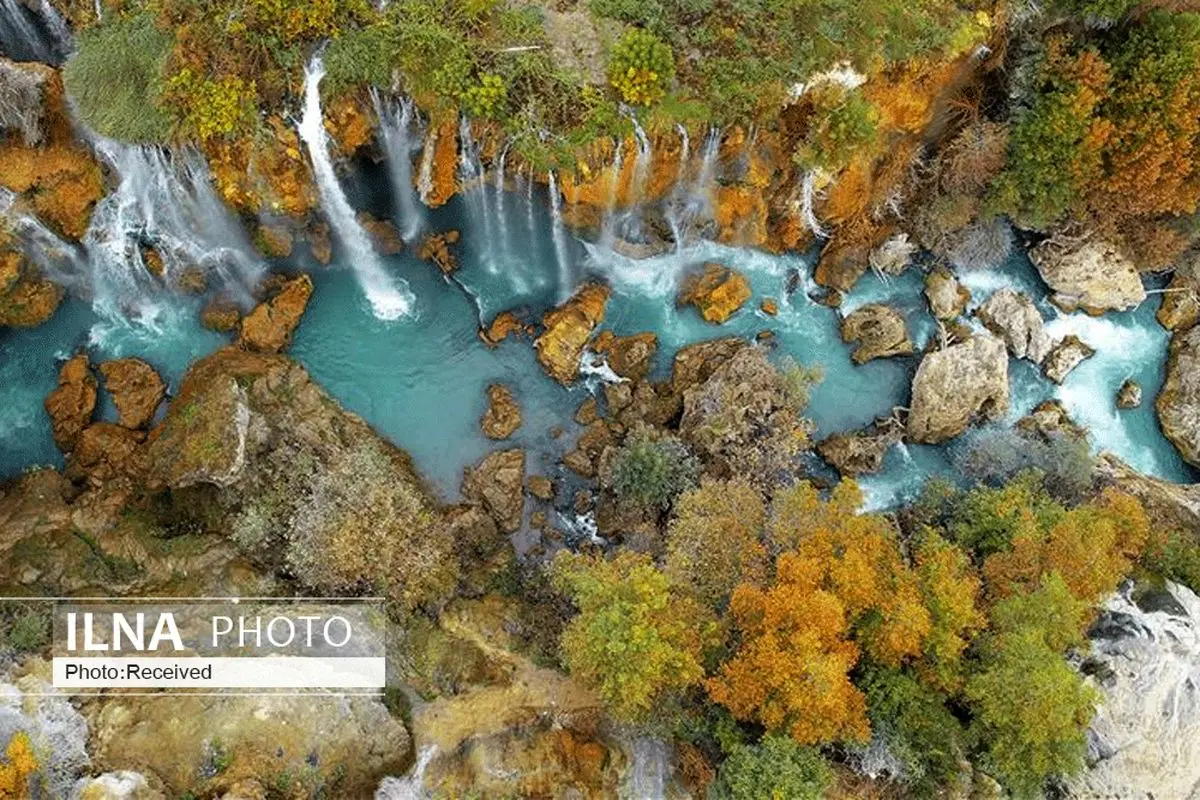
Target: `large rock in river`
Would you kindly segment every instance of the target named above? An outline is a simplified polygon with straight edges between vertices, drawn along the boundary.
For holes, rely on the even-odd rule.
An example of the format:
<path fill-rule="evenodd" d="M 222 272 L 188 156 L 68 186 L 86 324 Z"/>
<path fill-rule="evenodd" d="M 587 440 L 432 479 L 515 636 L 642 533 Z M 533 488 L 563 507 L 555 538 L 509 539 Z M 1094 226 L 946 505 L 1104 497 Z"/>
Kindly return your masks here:
<path fill-rule="evenodd" d="M 907 425 L 908 440 L 919 443 L 939 444 L 962 433 L 976 420 L 993 420 L 1004 416 L 1009 406 L 1008 355 L 1004 343 L 990 334 L 979 333 L 965 341 L 925 355 L 918 368 L 912 384 L 912 397 Z"/>
<path fill-rule="evenodd" d="M 610 290 L 607 286 L 595 283 L 587 283 L 582 286 L 562 305 L 546 313 L 543 318 L 544 331 L 534 343 L 538 360 L 549 375 L 564 385 L 571 383 L 578 376 L 580 357 L 594 330 L 603 320 Z"/>
<path fill-rule="evenodd" d="M 1163 433 L 1169 439 L 1187 462 L 1200 467 L 1200 327 L 1193 327 L 1184 332 L 1175 334 L 1170 342 L 1166 377 L 1156 401 L 1156 410 Z"/>
<path fill-rule="evenodd" d="M 1072 334 L 1065 337 L 1056 344 L 1049 353 L 1042 365 L 1043 373 L 1056 384 L 1062 384 L 1068 374 L 1085 360 L 1095 355 L 1095 350 L 1076 336 Z"/>
<path fill-rule="evenodd" d="M 521 525 L 524 507 L 525 452 L 518 448 L 491 453 L 477 465 L 466 469 L 462 485 L 462 493 L 465 498 L 483 507 L 503 531 L 510 533 L 517 531 Z"/>
<path fill-rule="evenodd" d="M 854 311 L 842 320 L 840 330 L 841 337 L 844 342 L 854 342 L 858 344 L 851 355 L 853 362 L 860 365 L 874 359 L 911 354 L 915 350 L 908 334 L 904 317 L 897 311 L 884 304 L 869 304 Z"/>
<path fill-rule="evenodd" d="M 488 438 L 500 440 L 505 439 L 512 435 L 522 424 L 521 411 L 510 389 L 500 384 L 492 384 L 487 388 L 488 404 L 480 423 L 482 431 Z"/>
<path fill-rule="evenodd" d="M 694 305 L 706 321 L 718 324 L 724 323 L 734 313 L 751 297 L 751 290 L 748 280 L 738 272 L 720 264 L 710 263 L 705 265 L 702 272 L 688 276 L 682 285 L 677 300 L 678 305 Z"/>
<path fill-rule="evenodd" d="M 1082 310 L 1095 315 L 1112 310 L 1120 311 L 1135 308 L 1147 297 L 1137 268 L 1111 244 L 1096 238 L 1091 238 L 1081 244 L 1064 244 L 1051 238 L 1029 251 L 1029 255 L 1043 279 L 1052 290 L 1051 302 L 1066 312 Z"/>
<path fill-rule="evenodd" d="M 943 267 L 933 270 L 925 277 L 924 290 L 932 315 L 938 320 L 947 321 L 954 319 L 961 315 L 971 300 L 971 292 L 961 284 L 950 270 Z"/>
<path fill-rule="evenodd" d="M 313 290 L 312 282 L 308 275 L 303 274 L 285 282 L 275 296 L 259 305 L 241 321 L 241 331 L 240 342 L 249 349 L 267 352 L 278 352 L 287 345 L 307 306 Z"/>
<path fill-rule="evenodd" d="M 70 452 L 81 432 L 90 422 L 95 409 L 97 397 L 97 382 L 86 355 L 80 354 L 68 360 L 60 369 L 57 387 L 45 399 L 44 406 L 51 419 L 53 437 L 58 448 L 64 452 Z"/>
<path fill-rule="evenodd" d="M 138 358 L 123 358 L 101 363 L 99 369 L 104 378 L 105 388 L 111 393 L 119 415 L 119 424 L 130 429 L 140 429 L 151 422 L 166 392 L 166 386 L 155 370 L 150 365 Z"/>
<path fill-rule="evenodd" d="M 988 297 L 975 312 L 979 320 L 993 333 L 1003 340 L 1014 357 L 1027 359 L 1035 364 L 1041 364 L 1051 350 L 1052 342 L 1044 327 L 1044 321 L 1034 302 L 1027 296 L 1010 288 L 1002 288 Z"/>

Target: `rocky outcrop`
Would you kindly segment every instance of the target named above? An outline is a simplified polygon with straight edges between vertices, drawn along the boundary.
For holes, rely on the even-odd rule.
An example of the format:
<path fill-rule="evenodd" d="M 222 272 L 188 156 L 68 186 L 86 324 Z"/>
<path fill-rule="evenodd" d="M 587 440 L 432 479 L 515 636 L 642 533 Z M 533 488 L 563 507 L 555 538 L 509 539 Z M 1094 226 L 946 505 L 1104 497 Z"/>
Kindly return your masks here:
<path fill-rule="evenodd" d="M 1026 359 L 1035 364 L 1041 364 L 1051 350 L 1052 340 L 1045 330 L 1043 318 L 1032 300 L 1024 294 L 1009 288 L 1002 288 L 991 295 L 974 311 L 977 318 L 994 334 L 1004 341 L 1013 357 Z"/>
<path fill-rule="evenodd" d="M 51 420 L 52 431 L 56 446 L 65 453 L 71 451 L 84 428 L 90 423 L 96 406 L 97 396 L 97 382 L 86 355 L 80 354 L 68 360 L 60 370 L 57 387 L 45 399 L 44 406 Z"/>
<path fill-rule="evenodd" d="M 18 242 L 0 226 L 0 327 L 31 327 L 39 325 L 48 320 L 57 309 L 64 295 L 62 288 L 43 277 L 34 264 L 20 251 Z"/>
<path fill-rule="evenodd" d="M 226 203 L 248 216 L 281 215 L 302 220 L 317 204 L 317 189 L 294 124 L 276 113 L 266 117 L 261 127 L 262 136 L 211 137 L 204 142 L 204 150 L 216 188 Z"/>
<path fill-rule="evenodd" d="M 745 339 L 734 337 L 699 342 L 685 346 L 677 351 L 673 360 L 671 383 L 672 391 L 681 396 L 688 389 L 707 381 L 716 370 L 742 350 L 750 346 Z"/>
<path fill-rule="evenodd" d="M 705 265 L 702 272 L 690 275 L 683 282 L 677 298 L 677 305 L 694 305 L 705 320 L 711 323 L 720 324 L 728 320 L 752 296 L 748 280 L 742 275 L 734 270 L 719 264 L 710 263 Z"/>
<path fill-rule="evenodd" d="M 286 347 L 306 308 L 313 291 L 313 286 L 310 276 L 303 274 L 285 282 L 275 295 L 259 305 L 241 321 L 239 342 L 246 348 L 264 352 L 278 352 Z"/>
<path fill-rule="evenodd" d="M 456 230 L 452 230 L 442 233 L 433 233 L 426 236 L 421 242 L 418 249 L 418 258 L 425 261 L 429 261 L 436 265 L 443 274 L 449 274 L 455 271 L 458 267 L 457 257 L 451 247 L 460 241 L 460 233 Z"/>
<path fill-rule="evenodd" d="M 395 255 L 403 251 L 404 247 L 403 239 L 395 226 L 389 221 L 377 218 L 367 212 L 359 212 L 357 218 L 359 223 L 367 234 L 375 250 L 384 255 Z"/>
<path fill-rule="evenodd" d="M 842 320 L 840 330 L 841 337 L 844 342 L 857 344 L 850 356 L 855 363 L 860 365 L 877 358 L 884 358 L 911 354 L 914 350 L 913 344 L 908 335 L 905 319 L 900 313 L 884 304 L 870 304 L 854 310 Z"/>
<path fill-rule="evenodd" d="M 1160 425 L 1166 438 L 1175 446 L 1185 460 L 1195 466 L 1200 466 L 1200 327 L 1194 327 L 1184 332 L 1175 334 L 1170 343 L 1165 380 L 1156 400 L 1156 409 Z"/>
<path fill-rule="evenodd" d="M 606 330 L 600 332 L 590 346 L 591 351 L 603 356 L 610 369 L 619 376 L 628 380 L 637 381 L 644 379 L 649 374 L 657 348 L 657 335 L 651 332 L 635 334 L 628 336 L 617 336 Z"/>
<path fill-rule="evenodd" d="M 1148 476 L 1138 472 L 1111 453 L 1103 453 L 1097 458 L 1096 475 L 1102 484 L 1114 486 L 1138 498 L 1147 512 L 1154 529 L 1164 531 L 1174 530 L 1182 532 L 1193 538 L 1200 538 L 1200 484 L 1180 484 Z"/>
<path fill-rule="evenodd" d="M 584 349 L 596 328 L 603 320 L 610 290 L 607 286 L 595 283 L 587 283 L 582 286 L 562 305 L 546 313 L 543 318 L 544 331 L 534 342 L 537 360 L 551 377 L 565 385 L 571 384 L 578 375 L 580 359 Z"/>
<path fill-rule="evenodd" d="M 765 315 L 773 317 L 778 315 L 779 311 L 779 305 L 777 299 L 768 297 L 763 299 L 760 304 L 760 311 Z"/>
<path fill-rule="evenodd" d="M 932 316 L 941 321 L 948 321 L 956 318 L 964 312 L 971 299 L 970 291 L 960 283 L 950 270 L 941 267 L 933 270 L 926 275 L 924 283 L 924 291 Z"/>
<path fill-rule="evenodd" d="M 490 347 L 494 347 L 511 335 L 521 334 L 525 329 L 519 318 L 511 311 L 504 311 L 497 315 L 495 319 L 485 329 L 481 329 L 479 333 L 481 340 Z"/>
<path fill-rule="evenodd" d="M 502 440 L 512 435 L 522 424 L 521 411 L 511 391 L 505 385 L 493 384 L 487 387 L 488 405 L 480 423 L 483 433 L 490 439 Z"/>
<path fill-rule="evenodd" d="M 992 420 L 1002 418 L 1009 408 L 1008 357 L 1004 343 L 990 334 L 979 333 L 965 341 L 925 355 L 918 368 L 912 384 L 912 397 L 907 425 L 907 438 L 916 443 L 940 444 L 962 433 L 976 420 Z"/>
<path fill-rule="evenodd" d="M 238 307 L 233 302 L 226 298 L 214 298 L 201 310 L 201 324 L 208 329 L 223 333 L 235 330 L 241 322 L 241 313 Z"/>
<path fill-rule="evenodd" d="M 1143 395 L 1142 388 L 1137 382 L 1131 379 L 1126 379 L 1120 387 L 1116 396 L 1116 404 L 1118 408 L 1125 410 L 1137 408 L 1141 406 Z"/>
<path fill-rule="evenodd" d="M 834 434 L 817 443 L 817 453 L 844 477 L 855 477 L 865 474 L 872 474 L 881 470 L 888 448 L 902 441 L 904 434 L 903 427 L 892 419 L 878 421 L 860 431 Z"/>
<path fill-rule="evenodd" d="M 554 500 L 555 490 L 555 484 L 549 477 L 540 475 L 533 475 L 528 478 L 526 484 L 527 490 L 531 496 L 539 500 L 548 502 Z"/>
<path fill-rule="evenodd" d="M 462 493 L 465 498 L 483 507 L 503 531 L 510 533 L 517 531 L 521 525 L 524 508 L 525 452 L 518 448 L 491 453 L 477 465 L 465 470 L 462 486 Z"/>
<path fill-rule="evenodd" d="M 145 438 L 145 433 L 107 422 L 97 422 L 86 427 L 81 433 L 68 459 L 64 474 L 67 478 L 77 482 L 86 480 L 92 486 L 99 487 L 117 477 L 140 478 L 144 468 L 144 459 L 140 447 Z"/>
<path fill-rule="evenodd" d="M 1192 253 L 1185 255 L 1176 268 L 1169 284 L 1162 296 L 1162 303 L 1155 315 L 1162 326 L 1171 331 L 1181 331 L 1193 327 L 1200 319 L 1200 255 Z"/>
<path fill-rule="evenodd" d="M 112 396 L 118 412 L 120 425 L 135 430 L 147 426 L 152 420 L 166 393 L 166 386 L 155 370 L 148 363 L 136 358 L 124 358 L 101 363 L 99 369 L 104 379 L 105 388 Z"/>
<path fill-rule="evenodd" d="M 1066 312 L 1080 310 L 1096 315 L 1112 310 L 1121 311 L 1137 307 L 1147 296 L 1136 266 L 1123 256 L 1115 246 L 1094 237 L 1079 243 L 1066 243 L 1052 238 L 1030 250 L 1029 255 L 1043 279 L 1052 291 L 1050 301 Z"/>
<path fill-rule="evenodd" d="M 1042 367 L 1043 373 L 1056 384 L 1061 384 L 1072 370 L 1085 360 L 1095 355 L 1096 351 L 1073 334 L 1065 337 L 1057 343 L 1047 355 Z"/>

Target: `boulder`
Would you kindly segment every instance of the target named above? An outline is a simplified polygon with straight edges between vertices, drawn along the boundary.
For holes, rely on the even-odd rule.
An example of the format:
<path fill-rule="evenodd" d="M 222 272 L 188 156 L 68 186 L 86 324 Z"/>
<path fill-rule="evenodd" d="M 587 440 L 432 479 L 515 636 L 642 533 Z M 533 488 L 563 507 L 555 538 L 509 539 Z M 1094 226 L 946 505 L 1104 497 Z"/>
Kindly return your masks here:
<path fill-rule="evenodd" d="M 778 301 L 773 298 L 764 298 L 760 304 L 760 309 L 762 313 L 768 316 L 776 316 L 779 312 L 779 308 Z"/>
<path fill-rule="evenodd" d="M 271 258 L 286 258 L 291 255 L 294 247 L 294 239 L 291 231 L 286 227 L 279 224 L 263 223 L 258 226 L 255 237 L 255 244 L 262 253 Z"/>
<path fill-rule="evenodd" d="M 205 305 L 201 312 L 201 322 L 203 326 L 211 330 L 224 333 L 234 330 L 239 326 L 241 319 L 241 312 L 236 305 L 226 298 L 214 298 Z"/>
<path fill-rule="evenodd" d="M 1043 318 L 1032 300 L 1027 296 L 1010 288 L 1003 288 L 990 295 L 975 311 L 976 317 L 994 334 L 1003 340 L 1014 357 L 1027 359 L 1035 364 L 1041 364 L 1051 350 L 1052 342 L 1045 330 Z"/>
<path fill-rule="evenodd" d="M 510 449 L 490 454 L 474 467 L 468 467 L 464 472 L 462 493 L 465 498 L 482 506 L 492 517 L 501 530 L 510 533 L 517 531 L 521 525 L 524 507 L 525 452 L 520 449 Z"/>
<path fill-rule="evenodd" d="M 555 486 L 553 481 L 549 477 L 540 475 L 529 476 L 526 482 L 526 488 L 530 495 L 539 500 L 548 502 L 554 499 L 555 491 Z"/>
<path fill-rule="evenodd" d="M 584 426 L 589 425 L 599 419 L 598 406 L 596 397 L 590 396 L 583 401 L 577 409 L 573 418 L 576 423 Z M 606 391 L 610 386 L 624 386 L 628 388 L 627 384 L 607 384 L 605 387 Z"/>
<path fill-rule="evenodd" d="M 1079 309 L 1095 316 L 1111 310 L 1122 311 L 1137 307 L 1147 296 L 1138 271 L 1133 263 L 1127 259 L 1111 244 L 1094 237 L 1081 242 L 1063 242 L 1052 238 L 1030 250 L 1029 255 L 1040 274 L 1052 291 L 1051 302 L 1068 313 Z"/>
<path fill-rule="evenodd" d="M 962 433 L 976 420 L 995 420 L 1003 417 L 1009 409 L 1008 356 L 1004 343 L 988 333 L 978 333 L 970 339 L 924 355 L 912 383 L 912 397 L 907 425 L 907 437 L 913 443 L 940 444 Z"/>
<path fill-rule="evenodd" d="M 1170 440 L 1186 461 L 1195 466 L 1200 466 L 1200 325 L 1173 335 L 1169 348 L 1165 380 L 1156 400 L 1156 409 L 1160 425 L 1166 438 Z"/>
<path fill-rule="evenodd" d="M 1168 286 L 1162 296 L 1162 303 L 1155 315 L 1162 326 L 1171 331 L 1180 331 L 1193 327 L 1200 319 L 1200 255 L 1190 253 L 1185 255 L 1176 269 Z"/>
<path fill-rule="evenodd" d="M 594 460 L 587 452 L 580 448 L 575 448 L 564 454 L 562 461 L 563 465 L 581 477 L 586 479 L 590 479 L 596 476 L 597 472 L 596 466 Z"/>
<path fill-rule="evenodd" d="M 711 263 L 705 265 L 702 272 L 690 275 L 684 280 L 676 300 L 679 305 L 692 305 L 696 307 L 703 318 L 710 323 L 721 324 L 728 320 L 752 295 L 748 280 L 738 272 L 719 264 Z"/>
<path fill-rule="evenodd" d="M 403 251 L 404 245 L 403 239 L 394 225 L 389 221 L 376 218 L 366 211 L 358 213 L 357 218 L 359 223 L 368 236 L 374 249 L 382 255 L 395 255 Z"/>
<path fill-rule="evenodd" d="M 1122 384 L 1118 391 L 1116 398 L 1116 404 L 1119 409 L 1126 410 L 1141 407 L 1143 393 L 1141 386 L 1135 381 L 1131 379 L 1126 379 Z"/>
<path fill-rule="evenodd" d="M 68 478 L 75 481 L 87 480 L 91 485 L 100 486 L 117 476 L 138 477 L 142 472 L 144 462 L 139 449 L 145 438 L 145 433 L 111 423 L 98 422 L 90 425 L 82 431 L 68 460 L 64 474 Z"/>
<path fill-rule="evenodd" d="M 1042 365 L 1042 370 L 1045 376 L 1057 384 L 1061 384 L 1069 373 L 1083 361 L 1093 356 L 1096 351 L 1074 335 L 1068 335 L 1058 342 L 1047 355 Z"/>
<path fill-rule="evenodd" d="M 444 274 L 450 274 L 458 268 L 457 257 L 450 247 L 460 241 L 460 233 L 456 230 L 451 230 L 443 233 L 428 234 L 421 242 L 418 249 L 418 256 L 421 260 L 433 262 Z"/>
<path fill-rule="evenodd" d="M 924 283 L 924 290 L 929 306 L 931 314 L 940 321 L 948 321 L 956 318 L 964 312 L 971 299 L 971 292 L 960 283 L 950 270 L 940 267 L 933 270 L 926 275 Z"/>
<path fill-rule="evenodd" d="M 904 435 L 903 427 L 892 419 L 878 421 L 862 430 L 848 433 L 836 433 L 819 442 L 817 446 L 817 453 L 844 477 L 855 477 L 878 472 L 882 467 L 888 448 L 902 440 Z"/>
<path fill-rule="evenodd" d="M 870 304 L 855 310 L 842 320 L 840 331 L 843 342 L 858 343 L 850 356 L 855 363 L 861 365 L 873 359 L 906 355 L 914 353 L 914 346 L 908 334 L 904 317 L 897 311 L 884 304 Z"/>
<path fill-rule="evenodd" d="M 480 330 L 480 338 L 490 347 L 494 347 L 510 335 L 519 334 L 523 331 L 524 327 L 518 317 L 511 311 L 504 311 L 499 314 L 486 329 Z"/>
<path fill-rule="evenodd" d="M 332 240 L 329 226 L 324 223 L 316 223 L 309 229 L 308 238 L 312 257 L 320 264 L 326 266 L 332 262 Z"/>
<path fill-rule="evenodd" d="M 313 287 L 310 277 L 303 274 L 285 282 L 277 294 L 259 305 L 241 321 L 239 342 L 246 348 L 263 352 L 280 352 L 290 342 L 292 333 L 299 323 L 311 296 Z"/>
<path fill-rule="evenodd" d="M 505 439 L 512 435 L 522 424 L 521 411 L 512 393 L 505 385 L 493 384 L 487 388 L 488 406 L 480 422 L 481 429 L 488 438 L 499 440 Z"/>
<path fill-rule="evenodd" d="M 112 396 L 118 412 L 120 425 L 135 430 L 147 426 L 152 420 L 166 393 L 166 386 L 155 370 L 148 363 L 136 358 L 124 358 L 100 363 L 99 369 L 104 379 L 104 386 Z"/>
<path fill-rule="evenodd" d="M 650 371 L 657 346 L 657 335 L 651 332 L 640 333 L 627 336 L 618 336 L 606 330 L 599 333 L 591 345 L 591 350 L 604 357 L 610 369 L 620 377 L 634 381 L 644 379 Z"/>
<path fill-rule="evenodd" d="M 65 453 L 73 448 L 81 432 L 91 421 L 97 401 L 97 382 L 86 355 L 78 354 L 67 361 L 60 370 L 57 387 L 45 399 L 44 406 L 51 420 L 53 437 L 58 448 Z"/>
<path fill-rule="evenodd" d="M 611 293 L 609 287 L 595 283 L 585 283 L 562 305 L 546 313 L 543 318 L 544 331 L 534 342 L 537 359 L 550 376 L 564 385 L 568 385 L 578 377 L 580 358 L 595 328 L 603 321 L 607 302 Z"/>

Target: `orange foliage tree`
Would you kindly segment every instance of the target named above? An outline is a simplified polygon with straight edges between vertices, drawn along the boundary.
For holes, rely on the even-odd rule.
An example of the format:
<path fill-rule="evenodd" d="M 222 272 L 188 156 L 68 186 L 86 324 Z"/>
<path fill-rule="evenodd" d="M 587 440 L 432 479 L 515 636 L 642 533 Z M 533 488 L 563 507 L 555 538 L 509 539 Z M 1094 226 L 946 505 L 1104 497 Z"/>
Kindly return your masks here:
<path fill-rule="evenodd" d="M 17 732 L 11 736 L 5 750 L 5 760 L 0 762 L 0 799 L 13 800 L 30 796 L 29 780 L 39 767 L 28 736 L 25 732 Z"/>

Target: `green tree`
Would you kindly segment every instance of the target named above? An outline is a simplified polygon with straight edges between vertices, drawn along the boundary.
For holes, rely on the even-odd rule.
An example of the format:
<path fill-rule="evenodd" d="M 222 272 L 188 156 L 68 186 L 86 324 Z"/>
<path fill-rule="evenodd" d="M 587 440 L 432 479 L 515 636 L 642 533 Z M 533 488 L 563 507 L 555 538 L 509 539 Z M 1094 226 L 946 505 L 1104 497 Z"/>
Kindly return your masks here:
<path fill-rule="evenodd" d="M 607 73 L 610 84 L 617 89 L 624 101 L 631 104 L 649 106 L 661 100 L 674 77 L 675 69 L 672 48 L 648 30 L 634 28 L 625 32 L 612 47 Z"/>
<path fill-rule="evenodd" d="M 631 721 L 644 717 L 665 693 L 682 690 L 699 682 L 703 675 L 701 652 L 716 626 L 693 600 L 672 594 L 667 577 L 644 555 L 624 552 L 610 560 L 562 552 L 552 562 L 552 579 L 557 588 L 571 596 L 580 612 L 567 626 L 560 643 L 563 659 L 572 675 L 595 690 L 614 716 Z"/>
<path fill-rule="evenodd" d="M 613 489 L 621 500 L 646 508 L 666 509 L 678 494 L 695 486 L 699 467 L 685 445 L 673 436 L 656 434 L 649 429 L 641 428 L 630 435 L 616 453 L 612 468 Z"/>
<path fill-rule="evenodd" d="M 716 782 L 710 789 L 710 797 L 722 800 L 819 800 L 832 782 L 833 774 L 828 764 L 814 748 L 802 746 L 789 737 L 767 733 L 757 745 L 735 745 L 721 766 Z"/>

